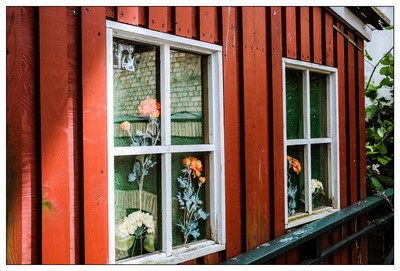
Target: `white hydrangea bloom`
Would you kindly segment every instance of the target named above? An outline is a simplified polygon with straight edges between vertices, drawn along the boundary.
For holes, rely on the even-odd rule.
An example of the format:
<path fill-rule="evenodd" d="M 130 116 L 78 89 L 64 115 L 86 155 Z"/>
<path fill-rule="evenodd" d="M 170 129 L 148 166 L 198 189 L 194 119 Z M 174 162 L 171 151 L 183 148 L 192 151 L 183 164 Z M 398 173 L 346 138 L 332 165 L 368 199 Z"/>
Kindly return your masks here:
<path fill-rule="evenodd" d="M 147 233 L 153 233 L 154 231 L 154 227 L 153 216 L 147 213 L 144 213 L 140 211 L 136 211 L 128 215 L 128 217 L 125 217 L 122 223 L 118 224 L 116 228 L 116 236 L 121 238 L 126 237 L 130 235 L 134 235 L 136 230 L 144 225 L 147 229 Z"/>

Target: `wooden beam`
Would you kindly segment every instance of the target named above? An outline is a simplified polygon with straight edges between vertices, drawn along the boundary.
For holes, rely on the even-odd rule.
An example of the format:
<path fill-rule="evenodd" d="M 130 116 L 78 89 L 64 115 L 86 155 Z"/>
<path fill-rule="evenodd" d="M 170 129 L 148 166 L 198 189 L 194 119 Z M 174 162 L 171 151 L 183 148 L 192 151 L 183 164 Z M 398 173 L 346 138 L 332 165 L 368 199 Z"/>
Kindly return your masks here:
<path fill-rule="evenodd" d="M 225 171 L 230 173 L 226 175 L 225 198 L 226 196 L 226 257 L 229 259 L 241 253 L 244 241 L 242 236 L 244 215 L 243 189 L 244 185 L 242 175 L 242 158 L 243 156 L 241 148 L 242 128 L 242 119 L 240 78 L 241 74 L 238 66 L 240 53 L 239 34 L 239 16 L 237 7 L 222 7 L 223 59 L 224 82 L 230 82 L 224 84 L 224 89 L 225 145 L 230 147 L 225 149 Z"/>
<path fill-rule="evenodd" d="M 67 20 L 66 16 L 67 12 L 65 7 L 40 7 L 39 12 L 39 33 L 40 55 L 40 98 L 41 132 L 42 200 L 42 264 L 66 264 L 70 262 L 70 226 L 69 163 L 68 114 L 68 95 Z"/>
<path fill-rule="evenodd" d="M 200 15 L 199 13 L 200 19 L 200 40 L 203 41 L 211 43 L 217 43 L 218 41 L 218 28 L 217 7 L 200 7 Z"/>
<path fill-rule="evenodd" d="M 84 264 L 103 264 L 107 263 L 108 257 L 108 211 L 107 206 L 108 202 L 107 145 L 107 118 L 106 95 L 106 60 L 105 9 L 102 7 L 82 7 L 82 27 L 82 108 L 83 171 L 84 241 Z"/>

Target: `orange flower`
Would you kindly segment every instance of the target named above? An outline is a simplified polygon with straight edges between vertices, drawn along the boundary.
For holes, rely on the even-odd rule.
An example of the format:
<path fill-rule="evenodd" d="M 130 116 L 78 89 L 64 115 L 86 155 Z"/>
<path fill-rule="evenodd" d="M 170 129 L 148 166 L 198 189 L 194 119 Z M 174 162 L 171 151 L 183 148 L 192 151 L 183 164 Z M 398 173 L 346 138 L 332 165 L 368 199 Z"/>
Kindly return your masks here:
<path fill-rule="evenodd" d="M 206 178 L 204 177 L 199 177 L 198 181 L 198 185 L 201 186 L 206 180 Z"/>
<path fill-rule="evenodd" d="M 297 176 L 300 172 L 301 170 L 301 165 L 299 161 L 296 158 L 292 158 L 291 161 L 291 165 L 293 169 L 296 172 Z"/>
<path fill-rule="evenodd" d="M 138 107 L 139 111 L 142 116 L 148 116 L 152 119 L 153 119 L 157 118 L 160 114 L 160 105 L 157 101 L 156 99 L 147 98 L 143 101 L 141 101 L 139 106 Z"/>
<path fill-rule="evenodd" d="M 130 129 L 130 123 L 127 121 L 125 121 L 120 124 L 120 128 L 125 131 L 129 131 Z"/>
<path fill-rule="evenodd" d="M 201 161 L 194 157 L 190 157 L 191 162 L 190 167 L 190 168 L 192 171 L 193 177 L 199 177 L 201 175 L 201 171 L 203 170 Z"/>
<path fill-rule="evenodd" d="M 191 164 L 191 160 L 190 157 L 187 157 L 182 160 L 182 164 L 185 168 L 189 168 Z"/>

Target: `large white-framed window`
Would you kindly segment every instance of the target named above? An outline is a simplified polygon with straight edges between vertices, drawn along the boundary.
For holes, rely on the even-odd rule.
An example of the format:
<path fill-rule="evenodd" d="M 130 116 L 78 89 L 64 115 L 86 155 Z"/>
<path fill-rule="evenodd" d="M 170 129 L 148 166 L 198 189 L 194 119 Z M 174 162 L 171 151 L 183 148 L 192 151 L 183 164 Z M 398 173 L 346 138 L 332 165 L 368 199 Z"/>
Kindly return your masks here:
<path fill-rule="evenodd" d="M 225 212 L 223 114 L 222 50 L 221 46 L 184 38 L 107 20 L 107 103 L 108 109 L 109 219 L 109 262 L 122 264 L 149 263 L 175 264 L 216 252 L 225 249 Z"/>
<path fill-rule="evenodd" d="M 338 210 L 340 206 L 340 198 L 338 124 L 338 101 L 337 72 L 336 68 L 295 60 L 283 58 L 283 64 L 284 138 L 284 156 L 283 160 L 285 175 L 285 228 L 291 228 L 318 219 Z"/>

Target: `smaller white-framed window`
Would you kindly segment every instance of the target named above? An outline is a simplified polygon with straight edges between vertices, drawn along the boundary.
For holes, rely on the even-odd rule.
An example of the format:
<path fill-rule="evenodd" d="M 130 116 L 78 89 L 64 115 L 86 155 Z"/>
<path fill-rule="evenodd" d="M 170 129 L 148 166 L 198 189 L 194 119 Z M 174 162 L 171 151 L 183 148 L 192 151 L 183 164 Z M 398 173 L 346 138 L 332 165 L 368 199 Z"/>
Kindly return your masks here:
<path fill-rule="evenodd" d="M 285 183 L 285 228 L 289 228 L 304 224 L 323 217 L 340 209 L 340 197 L 338 123 L 338 101 L 337 72 L 336 68 L 295 60 L 283 58 L 283 89 L 284 141 L 284 158 L 283 156 Z"/>
<path fill-rule="evenodd" d="M 222 50 L 221 46 L 184 38 L 107 20 L 107 78 L 109 197 L 109 264 L 175 264 L 217 252 L 225 249 L 225 214 L 223 113 Z"/>

